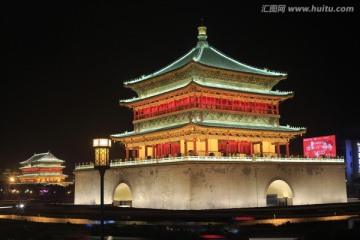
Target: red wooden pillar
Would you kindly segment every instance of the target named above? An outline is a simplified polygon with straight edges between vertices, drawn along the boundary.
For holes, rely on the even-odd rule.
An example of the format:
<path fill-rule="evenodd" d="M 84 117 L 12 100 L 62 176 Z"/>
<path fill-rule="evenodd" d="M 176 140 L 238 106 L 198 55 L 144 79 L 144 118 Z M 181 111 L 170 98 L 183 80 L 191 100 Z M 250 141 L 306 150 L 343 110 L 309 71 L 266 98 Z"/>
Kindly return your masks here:
<path fill-rule="evenodd" d="M 281 155 L 280 148 L 280 143 L 276 143 L 276 152 L 278 157 L 282 156 Z"/>
<path fill-rule="evenodd" d="M 184 141 L 184 156 L 188 156 L 187 146 L 187 142 L 185 139 Z"/>
<path fill-rule="evenodd" d="M 254 143 L 250 142 L 250 154 L 252 157 L 253 153 L 253 144 Z"/>
<path fill-rule="evenodd" d="M 260 153 L 263 158 L 263 142 L 260 142 Z"/>
<path fill-rule="evenodd" d="M 227 140 L 226 145 L 225 156 L 229 156 L 229 143 Z"/>
<path fill-rule="evenodd" d="M 147 159 L 148 153 L 148 148 L 146 144 L 145 146 L 145 159 Z"/>
<path fill-rule="evenodd" d="M 156 150 L 155 148 L 156 154 L 156 155 L 157 160 L 160 156 L 160 153 L 159 144 L 156 144 Z"/>
<path fill-rule="evenodd" d="M 173 153 L 172 149 L 172 145 L 173 144 L 169 143 L 169 156 L 172 157 L 172 151 Z"/>
<path fill-rule="evenodd" d="M 152 145 L 152 157 L 153 159 L 157 158 L 156 155 L 155 149 L 155 145 Z"/>
<path fill-rule="evenodd" d="M 132 149 L 131 152 L 131 157 L 133 161 L 135 157 L 135 149 Z"/>
<path fill-rule="evenodd" d="M 126 147 L 126 154 L 125 161 L 129 161 L 129 149 L 130 148 Z"/>
<path fill-rule="evenodd" d="M 290 156 L 289 149 L 289 144 L 287 141 L 286 146 L 286 157 L 289 157 Z"/>

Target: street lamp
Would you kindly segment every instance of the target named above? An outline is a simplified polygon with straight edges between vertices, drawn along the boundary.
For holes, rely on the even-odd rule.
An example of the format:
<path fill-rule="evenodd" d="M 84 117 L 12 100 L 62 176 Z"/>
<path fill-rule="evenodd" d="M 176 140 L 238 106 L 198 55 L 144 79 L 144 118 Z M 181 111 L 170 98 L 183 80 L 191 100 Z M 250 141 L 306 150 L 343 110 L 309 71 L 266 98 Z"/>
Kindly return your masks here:
<path fill-rule="evenodd" d="M 95 157 L 94 168 L 98 170 L 100 175 L 100 183 L 101 205 L 101 214 L 100 218 L 101 222 L 101 230 L 100 228 L 101 240 L 105 239 L 104 238 L 104 234 L 103 232 L 104 224 L 104 179 L 105 171 L 110 168 L 109 157 L 109 150 L 111 146 L 111 139 L 103 138 L 96 138 L 98 139 L 93 139 L 93 146 L 95 150 Z"/>

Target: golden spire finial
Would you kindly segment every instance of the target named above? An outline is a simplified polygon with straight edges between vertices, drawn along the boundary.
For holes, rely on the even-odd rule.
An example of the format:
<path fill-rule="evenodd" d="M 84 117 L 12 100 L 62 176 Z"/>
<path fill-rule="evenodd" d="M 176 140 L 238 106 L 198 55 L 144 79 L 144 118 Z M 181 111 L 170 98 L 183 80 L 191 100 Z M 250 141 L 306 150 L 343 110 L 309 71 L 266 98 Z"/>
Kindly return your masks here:
<path fill-rule="evenodd" d="M 207 36 L 206 32 L 207 28 L 204 24 L 203 18 L 201 18 L 201 24 L 198 28 L 198 39 L 201 41 L 206 41 L 207 37 Z"/>

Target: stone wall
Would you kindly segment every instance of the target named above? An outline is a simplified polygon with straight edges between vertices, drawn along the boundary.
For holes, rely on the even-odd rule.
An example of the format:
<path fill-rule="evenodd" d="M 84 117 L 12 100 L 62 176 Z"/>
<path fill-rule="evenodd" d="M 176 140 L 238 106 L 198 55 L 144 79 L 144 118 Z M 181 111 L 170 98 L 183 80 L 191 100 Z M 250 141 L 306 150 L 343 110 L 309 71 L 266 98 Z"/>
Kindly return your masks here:
<path fill-rule="evenodd" d="M 175 209 L 215 209 L 261 207 L 266 206 L 266 193 L 270 184 L 276 180 L 283 180 L 290 186 L 293 196 L 292 201 L 293 205 L 300 205 L 347 202 L 345 172 L 345 164 L 333 163 L 298 163 L 250 162 L 242 163 L 236 162 L 216 163 L 179 162 L 175 163 L 168 163 L 130 166 L 114 167 L 106 171 L 104 189 L 104 204 L 113 204 L 113 197 L 117 186 L 121 183 L 127 183 L 132 193 L 132 206 L 138 208 Z M 100 204 L 100 178 L 97 170 L 75 170 L 75 204 Z"/>

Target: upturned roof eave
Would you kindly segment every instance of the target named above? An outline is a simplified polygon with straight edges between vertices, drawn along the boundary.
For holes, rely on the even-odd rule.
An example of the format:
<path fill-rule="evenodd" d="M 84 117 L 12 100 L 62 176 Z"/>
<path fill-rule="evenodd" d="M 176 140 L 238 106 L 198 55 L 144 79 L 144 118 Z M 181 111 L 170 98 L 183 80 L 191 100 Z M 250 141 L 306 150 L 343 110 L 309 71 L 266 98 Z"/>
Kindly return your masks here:
<path fill-rule="evenodd" d="M 199 41 L 198 41 L 196 46 L 179 58 L 168 65 L 164 67 L 159 70 L 149 74 L 145 74 L 137 78 L 131 79 L 124 82 L 124 86 L 128 86 L 133 85 L 138 83 L 173 71 L 184 66 L 192 61 L 200 63 L 206 66 L 246 73 L 253 74 L 257 74 L 263 76 L 281 77 L 286 77 L 287 73 L 276 71 L 271 70 L 264 68 L 264 69 L 247 64 L 233 58 L 227 55 L 207 43 L 206 39 L 207 37 L 205 32 L 205 38 L 198 37 Z"/>
<path fill-rule="evenodd" d="M 214 123 L 209 124 L 197 122 L 189 122 L 191 123 L 186 123 L 168 127 L 164 128 L 159 128 L 141 132 L 128 132 L 117 134 L 111 134 L 110 137 L 114 140 L 119 139 L 139 136 L 149 134 L 156 132 L 165 132 L 169 130 L 174 130 L 193 125 L 195 126 L 213 128 L 222 128 L 239 130 L 243 130 L 252 132 L 265 131 L 275 132 L 290 133 L 294 133 L 298 135 L 307 133 L 306 132 L 308 128 L 302 127 L 280 126 L 276 127 L 256 126 L 250 125 L 252 126 L 238 125 L 235 126 L 230 124 L 212 124 Z"/>
<path fill-rule="evenodd" d="M 129 85 L 134 85 L 140 82 L 159 76 L 172 72 L 187 65 L 188 64 L 192 61 L 192 58 L 190 56 L 195 50 L 196 52 L 196 48 L 192 48 L 191 50 L 181 57 L 174 61 L 170 64 L 153 73 L 145 75 L 143 75 L 137 78 L 129 80 L 124 82 L 124 86 L 127 87 L 131 86 Z M 182 63 L 177 66 L 174 66 L 177 64 L 182 61 L 184 62 Z"/>
<path fill-rule="evenodd" d="M 189 61 L 184 64 L 172 69 L 168 71 L 166 71 L 160 74 L 155 74 L 143 75 L 142 77 L 135 80 L 131 80 L 123 83 L 125 88 L 130 88 L 130 89 L 134 88 L 138 85 L 144 84 L 144 82 L 156 79 L 168 75 L 173 74 L 194 64 L 197 65 L 209 68 L 211 68 L 216 71 L 226 71 L 235 74 L 243 74 L 247 75 L 251 77 L 263 77 L 275 79 L 280 80 L 278 81 L 283 80 L 287 78 L 287 73 L 282 73 L 278 75 L 269 75 L 252 72 L 242 71 L 237 71 L 233 69 L 224 68 L 211 65 L 209 65 L 201 61 L 195 61 L 194 59 L 190 59 L 190 61 Z M 273 71 L 268 71 L 271 72 Z"/>
<path fill-rule="evenodd" d="M 235 88 L 226 88 L 222 87 L 222 90 L 227 91 L 233 91 L 245 93 L 250 94 L 268 96 L 278 97 L 285 98 L 282 100 L 285 100 L 294 96 L 294 92 L 290 92 L 268 91 L 255 91 L 250 89 L 249 91 L 243 88 L 239 88 L 235 90 L 233 89 Z M 125 99 L 119 100 L 119 105 L 125 107 L 129 107 L 129 105 L 145 100 L 147 100 L 161 95 L 165 92 L 161 92 L 161 93 L 154 95 L 150 95 L 146 97 L 141 98 L 137 97 L 135 97 L 131 99 Z M 190 82 L 185 85 L 172 89 L 165 93 L 167 93 L 169 93 L 183 89 L 193 84 L 195 84 L 201 87 L 219 89 L 219 87 L 213 86 L 208 84 L 204 84 L 200 82 L 193 79 Z"/>
<path fill-rule="evenodd" d="M 26 164 L 34 162 L 51 162 L 51 161 L 56 162 L 64 162 L 66 161 L 56 158 L 52 153 L 51 155 L 50 151 L 45 153 L 40 153 L 36 154 L 36 153 L 28 159 L 19 163 L 20 164 Z M 45 161 L 45 159 L 50 159 L 48 158 L 46 158 L 50 155 L 54 158 L 50 158 L 52 160 L 50 161 Z"/>

